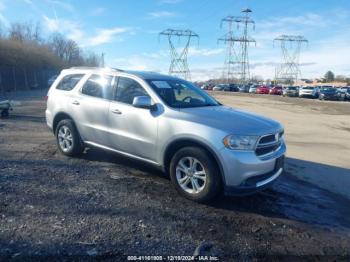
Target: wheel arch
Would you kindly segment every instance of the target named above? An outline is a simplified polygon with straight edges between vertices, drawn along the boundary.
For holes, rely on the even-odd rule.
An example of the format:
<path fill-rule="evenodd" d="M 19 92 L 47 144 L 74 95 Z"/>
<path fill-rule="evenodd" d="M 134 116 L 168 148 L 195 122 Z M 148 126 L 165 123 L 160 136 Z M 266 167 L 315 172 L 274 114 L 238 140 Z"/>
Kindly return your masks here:
<path fill-rule="evenodd" d="M 64 112 L 60 112 L 56 114 L 53 121 L 52 130 L 54 134 L 56 131 L 57 126 L 60 121 L 65 119 L 69 119 L 73 121 L 75 123 L 72 117 L 68 114 Z"/>
<path fill-rule="evenodd" d="M 205 150 L 214 161 L 217 166 L 219 170 L 221 179 L 224 185 L 225 183 L 224 170 L 218 156 L 217 155 L 213 149 L 208 145 L 201 141 L 191 138 L 179 138 L 175 140 L 168 144 L 164 152 L 163 159 L 163 165 L 164 171 L 168 173 L 168 169 L 172 157 L 176 152 L 182 148 L 192 146 L 199 147 Z"/>

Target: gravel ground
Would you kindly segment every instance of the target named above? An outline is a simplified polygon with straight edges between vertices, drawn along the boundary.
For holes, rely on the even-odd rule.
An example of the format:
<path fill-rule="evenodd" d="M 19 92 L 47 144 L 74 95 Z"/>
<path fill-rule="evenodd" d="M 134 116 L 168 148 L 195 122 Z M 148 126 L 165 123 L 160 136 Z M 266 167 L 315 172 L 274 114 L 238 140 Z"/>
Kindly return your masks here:
<path fill-rule="evenodd" d="M 127 255 L 193 255 L 197 247 L 204 243 L 204 254 L 218 256 L 221 261 L 244 260 L 262 260 L 283 259 L 288 261 L 303 260 L 350 260 L 350 202 L 344 198 L 297 179 L 287 173 L 270 189 L 253 196 L 237 198 L 222 196 L 209 205 L 201 205 L 184 199 L 176 193 L 167 176 L 147 165 L 95 149 L 89 149 L 79 158 L 66 158 L 57 151 L 53 135 L 46 129 L 44 116 L 45 102 L 38 100 L 27 100 L 6 119 L 0 119 L 0 260 L 98 260 L 125 261 Z"/>

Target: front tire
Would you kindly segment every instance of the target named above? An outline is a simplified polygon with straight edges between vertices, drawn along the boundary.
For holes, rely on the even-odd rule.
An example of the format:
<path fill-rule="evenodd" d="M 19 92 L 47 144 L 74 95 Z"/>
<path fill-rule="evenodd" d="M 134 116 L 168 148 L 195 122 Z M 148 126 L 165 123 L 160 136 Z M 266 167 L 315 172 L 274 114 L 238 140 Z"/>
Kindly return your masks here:
<path fill-rule="evenodd" d="M 221 181 L 220 174 L 214 159 L 203 149 L 199 147 L 185 147 L 176 152 L 171 161 L 169 169 L 170 173 L 170 177 L 177 191 L 183 196 L 191 200 L 202 203 L 207 202 L 217 196 L 221 187 Z"/>
<path fill-rule="evenodd" d="M 80 154 L 83 152 L 84 148 L 82 144 L 80 136 L 77 130 L 73 121 L 69 119 L 66 119 L 59 122 L 56 128 L 55 136 L 56 136 L 57 145 L 61 153 L 67 156 L 75 156 Z"/>

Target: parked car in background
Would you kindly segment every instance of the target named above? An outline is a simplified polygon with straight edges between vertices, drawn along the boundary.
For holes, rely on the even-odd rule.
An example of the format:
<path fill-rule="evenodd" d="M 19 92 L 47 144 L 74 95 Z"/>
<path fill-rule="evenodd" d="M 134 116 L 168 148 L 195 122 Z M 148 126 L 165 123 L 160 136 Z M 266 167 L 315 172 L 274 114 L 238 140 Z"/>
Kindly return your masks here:
<path fill-rule="evenodd" d="M 285 96 L 296 97 L 299 95 L 299 87 L 295 86 L 289 86 L 283 89 L 283 94 L 281 95 Z"/>
<path fill-rule="evenodd" d="M 207 90 L 208 90 L 212 91 L 215 85 L 213 84 L 209 84 L 207 88 Z"/>
<path fill-rule="evenodd" d="M 258 88 L 258 85 L 251 85 L 249 89 L 249 93 L 256 93 L 256 89 Z"/>
<path fill-rule="evenodd" d="M 215 91 L 224 91 L 225 87 L 229 86 L 226 84 L 217 84 L 219 85 L 215 85 L 212 90 Z"/>
<path fill-rule="evenodd" d="M 269 90 L 269 94 L 274 95 L 282 95 L 283 91 L 282 87 L 280 86 L 276 86 L 274 87 Z"/>
<path fill-rule="evenodd" d="M 262 85 L 263 86 L 259 86 L 256 90 L 256 93 L 259 94 L 269 94 L 270 88 L 268 86 Z"/>
<path fill-rule="evenodd" d="M 340 90 L 336 89 L 338 88 L 328 87 L 324 87 L 320 89 L 319 94 L 319 99 L 322 100 L 341 100 L 342 98 Z"/>
<path fill-rule="evenodd" d="M 3 118 L 5 118 L 9 116 L 9 111 L 12 110 L 12 106 L 10 100 L 5 99 L 0 97 L 0 113 L 1 111 L 0 116 Z"/>
<path fill-rule="evenodd" d="M 59 75 L 55 75 L 51 77 L 50 77 L 48 81 L 48 87 L 52 87 L 51 86 L 57 78 L 58 76 Z"/>
<path fill-rule="evenodd" d="M 284 157 L 286 150 L 283 125 L 266 117 L 238 110 L 222 105 L 204 91 L 185 80 L 156 73 L 93 68 L 74 68 L 63 71 L 48 92 L 46 115 L 46 123 L 54 133 L 59 151 L 65 156 L 76 156 L 83 153 L 85 147 L 95 147 L 117 153 L 153 165 L 168 174 L 175 188 L 183 196 L 196 202 L 207 202 L 222 192 L 229 194 L 250 194 L 267 187 L 284 172 Z"/>
<path fill-rule="evenodd" d="M 237 92 L 239 92 L 239 87 L 238 89 L 237 85 L 233 84 L 227 84 L 229 85 L 225 86 L 224 91 Z"/>
<path fill-rule="evenodd" d="M 249 92 L 249 85 L 239 85 L 238 88 L 239 88 L 239 92 L 245 92 L 245 93 Z"/>
<path fill-rule="evenodd" d="M 212 90 L 214 86 L 213 84 L 205 84 L 201 86 L 201 89 L 204 90 Z"/>
<path fill-rule="evenodd" d="M 348 88 L 344 88 L 344 90 L 341 94 L 341 96 L 342 100 L 349 101 L 350 101 L 350 87 L 346 87 Z"/>
<path fill-rule="evenodd" d="M 299 92 L 299 97 L 318 98 L 319 96 L 319 89 L 318 87 L 310 86 L 303 86 L 305 87 L 300 87 Z"/>

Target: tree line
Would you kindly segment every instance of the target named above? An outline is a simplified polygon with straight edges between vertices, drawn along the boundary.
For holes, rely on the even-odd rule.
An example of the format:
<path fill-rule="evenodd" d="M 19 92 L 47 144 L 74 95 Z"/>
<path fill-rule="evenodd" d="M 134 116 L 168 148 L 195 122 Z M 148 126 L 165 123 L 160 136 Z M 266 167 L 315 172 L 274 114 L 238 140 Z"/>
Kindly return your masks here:
<path fill-rule="evenodd" d="M 33 70 L 49 69 L 54 70 L 59 70 L 63 68 L 74 66 L 99 66 L 101 63 L 101 57 L 95 53 L 91 52 L 84 52 L 75 41 L 68 39 L 63 35 L 57 32 L 45 38 L 39 23 L 34 24 L 30 22 L 24 23 L 13 23 L 6 29 L 0 25 L 0 67 L 10 67 L 23 68 Z"/>
<path fill-rule="evenodd" d="M 350 85 L 350 77 L 342 75 L 336 75 L 331 71 L 327 71 L 324 76 L 322 80 L 324 81 L 322 82 L 338 82 L 347 83 L 347 85 Z"/>

